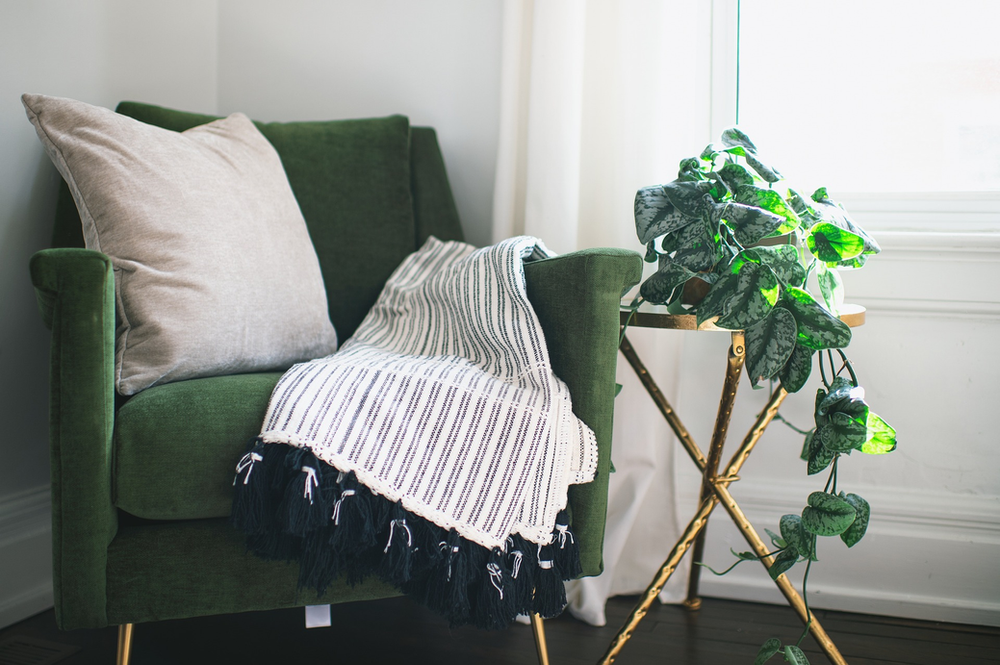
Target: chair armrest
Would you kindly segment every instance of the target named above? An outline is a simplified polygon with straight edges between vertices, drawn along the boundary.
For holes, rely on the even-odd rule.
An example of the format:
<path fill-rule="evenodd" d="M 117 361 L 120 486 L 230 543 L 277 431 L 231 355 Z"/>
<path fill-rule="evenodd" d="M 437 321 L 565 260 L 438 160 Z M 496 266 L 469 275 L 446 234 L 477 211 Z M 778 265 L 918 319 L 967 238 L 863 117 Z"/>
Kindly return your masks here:
<path fill-rule="evenodd" d="M 642 259 L 636 252 L 611 248 L 581 250 L 553 258 L 525 264 L 527 291 L 543 329 L 554 371 L 568 386 L 572 396 L 574 412 L 595 432 L 599 448 L 598 471 L 593 483 L 570 486 L 569 501 L 574 533 L 579 547 L 584 576 L 598 575 L 603 569 L 602 549 L 606 518 L 619 331 L 619 310 L 621 296 L 641 279 Z"/>
<path fill-rule="evenodd" d="M 42 317 L 52 332 L 50 364 L 50 439 L 53 535 L 53 582 L 57 623 L 64 629 L 107 626 L 106 603 L 106 575 L 107 547 L 117 531 L 117 513 L 111 501 L 112 439 L 114 416 L 115 304 L 114 278 L 111 259 L 96 251 L 80 249 L 50 249 L 35 253 L 29 264 Z"/>

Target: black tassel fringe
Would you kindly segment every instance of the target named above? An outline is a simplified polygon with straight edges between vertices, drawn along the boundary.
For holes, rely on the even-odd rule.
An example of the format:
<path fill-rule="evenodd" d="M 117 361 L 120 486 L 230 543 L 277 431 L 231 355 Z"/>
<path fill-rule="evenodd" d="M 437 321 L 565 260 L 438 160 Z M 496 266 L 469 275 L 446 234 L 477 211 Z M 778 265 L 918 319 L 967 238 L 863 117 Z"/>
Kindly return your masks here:
<path fill-rule="evenodd" d="M 518 614 L 539 613 L 544 619 L 559 615 L 567 604 L 563 582 L 581 575 L 578 549 L 565 512 L 559 514 L 552 544 L 540 546 L 517 535 L 508 538 L 505 549 L 490 550 L 405 510 L 401 505 L 376 494 L 358 482 L 353 473 L 343 473 L 320 460 L 308 449 L 279 444 L 266 444 L 256 439 L 237 467 L 232 524 L 247 535 L 247 549 L 264 558 L 299 562 L 299 586 L 312 588 L 322 594 L 335 579 L 346 579 L 352 586 L 373 575 L 393 585 L 448 619 L 453 626 L 470 624 L 487 629 L 505 628 Z"/>

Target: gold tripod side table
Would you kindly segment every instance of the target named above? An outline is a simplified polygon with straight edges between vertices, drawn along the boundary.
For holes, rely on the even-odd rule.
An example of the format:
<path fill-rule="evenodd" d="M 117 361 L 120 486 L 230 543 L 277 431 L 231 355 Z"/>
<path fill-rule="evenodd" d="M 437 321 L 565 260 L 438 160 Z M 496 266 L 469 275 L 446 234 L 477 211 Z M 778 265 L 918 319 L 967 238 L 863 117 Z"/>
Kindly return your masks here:
<path fill-rule="evenodd" d="M 775 390 L 738 449 L 720 473 L 719 468 L 746 354 L 743 331 L 725 331 L 731 333 L 731 344 L 728 355 L 723 389 L 707 458 L 703 453 L 662 393 L 626 337 L 622 339 L 621 350 L 689 456 L 702 473 L 703 479 L 698 510 L 600 661 L 602 665 L 612 664 L 691 546 L 696 561 L 702 558 L 705 530 L 709 517 L 720 502 L 766 568 L 773 564 L 767 548 L 729 491 L 729 485 L 740 479 L 737 475 L 787 395 L 780 386 Z M 834 665 L 848 665 L 815 616 L 811 621 L 805 603 L 783 573 L 774 582 Z M 707 322 L 698 327 L 695 315 L 676 315 L 668 313 L 665 307 L 644 305 L 632 315 L 630 326 L 691 331 L 722 330 Z M 685 606 L 695 611 L 701 603 L 698 593 L 700 566 L 692 566 Z M 845 306 L 841 319 L 851 327 L 863 325 L 866 311 L 860 306 Z M 622 326 L 628 321 L 630 312 L 624 309 L 621 313 Z"/>

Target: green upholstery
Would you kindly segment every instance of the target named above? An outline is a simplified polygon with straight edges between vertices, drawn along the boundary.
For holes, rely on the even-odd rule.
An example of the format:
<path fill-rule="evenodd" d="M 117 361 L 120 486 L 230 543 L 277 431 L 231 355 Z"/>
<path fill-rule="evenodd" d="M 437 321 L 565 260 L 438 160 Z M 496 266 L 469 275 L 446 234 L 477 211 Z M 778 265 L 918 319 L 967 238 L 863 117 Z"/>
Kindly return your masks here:
<path fill-rule="evenodd" d="M 54 604 L 57 619 L 65 628 L 106 625 L 106 583 L 107 550 L 117 531 L 118 513 L 111 502 L 112 433 L 114 421 L 114 342 L 115 320 L 113 271 L 109 258 L 84 248 L 41 251 L 31 258 L 30 269 L 43 319 L 52 331 L 50 375 L 50 435 Z"/>
<path fill-rule="evenodd" d="M 252 374 L 197 379 L 154 387 L 126 400 L 114 395 L 114 277 L 109 259 L 98 252 L 72 247 L 82 245 L 78 216 L 65 190 L 58 203 L 54 242 L 62 248 L 45 250 L 32 257 L 30 269 L 43 319 L 52 331 L 51 429 L 54 586 L 57 622 L 65 629 L 384 597 L 398 592 L 372 580 L 356 587 L 335 583 L 322 598 L 297 588 L 297 567 L 247 555 L 241 538 L 228 524 L 234 468 L 248 441 L 258 432 L 271 390 L 281 373 Z M 379 119 L 258 125 L 278 150 L 316 246 L 329 297 L 331 318 L 343 340 L 354 331 L 395 266 L 427 238 L 462 239 L 461 228 L 434 130 L 409 127 L 405 117 Z M 635 252 L 596 248 L 526 265 L 528 292 L 542 323 L 555 371 L 569 385 L 577 414 L 596 432 L 600 448 L 599 473 L 594 483 L 571 488 L 570 507 L 585 576 L 600 573 L 609 468 L 620 294 L 640 279 L 641 259 Z M 213 118 L 134 103 L 122 103 L 120 112 L 176 131 Z"/>
<path fill-rule="evenodd" d="M 353 587 L 344 581 L 335 582 L 322 597 L 310 589 L 297 589 L 298 570 L 296 564 L 268 561 L 247 554 L 243 537 L 224 520 L 196 520 L 123 526 L 108 551 L 108 624 L 134 623 L 217 614 L 373 599 L 400 595 L 391 587 L 374 579 Z M 197 565 L 191 556 L 197 552 Z"/>
<path fill-rule="evenodd" d="M 153 520 L 171 520 L 228 517 L 231 511 L 233 470 L 250 440 L 259 434 L 271 392 L 281 376 L 279 372 L 203 378 L 155 386 L 138 393 L 120 408 L 117 414 L 114 438 L 114 505 L 132 515 Z"/>

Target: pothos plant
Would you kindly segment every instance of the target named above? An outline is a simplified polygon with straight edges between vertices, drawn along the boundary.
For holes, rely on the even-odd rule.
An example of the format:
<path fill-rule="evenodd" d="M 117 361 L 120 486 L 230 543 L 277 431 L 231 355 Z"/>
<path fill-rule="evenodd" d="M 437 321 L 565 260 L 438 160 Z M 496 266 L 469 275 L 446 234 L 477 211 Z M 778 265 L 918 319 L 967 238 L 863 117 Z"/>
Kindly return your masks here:
<path fill-rule="evenodd" d="M 859 495 L 843 491 L 838 481 L 839 461 L 856 450 L 868 454 L 886 454 L 896 448 L 895 430 L 869 408 L 854 370 L 843 350 L 851 342 L 851 330 L 839 317 L 844 291 L 839 271 L 860 268 L 881 248 L 821 187 L 809 198 L 788 187 L 779 172 L 762 161 L 749 137 L 738 129 L 728 129 L 698 157 L 682 160 L 676 181 L 639 190 L 634 203 L 637 237 L 647 247 L 646 261 L 658 263 L 658 269 L 642 285 L 632 310 L 644 302 L 666 305 L 670 312 L 696 314 L 698 326 L 713 319 L 716 327 L 744 331 L 747 373 L 755 389 L 764 381 L 777 382 L 789 393 L 799 392 L 808 380 L 817 355 L 823 387 L 816 394 L 813 429 L 797 431 L 806 436 L 801 454 L 809 475 L 829 471 L 823 490 L 811 493 L 801 513 L 782 516 L 777 533 L 766 529 L 774 547 L 769 573 L 773 579 L 804 561 L 803 595 L 808 609 L 806 590 L 810 568 L 817 559 L 817 537 L 838 537 L 850 548 L 863 538 L 870 518 L 870 504 Z M 795 644 L 784 645 L 774 637 L 761 647 L 754 664 L 759 665 L 780 652 L 791 663 L 808 663 L 800 647 L 809 625 Z M 754 552 L 735 553 L 738 562 L 761 559 Z M 818 286 L 819 298 L 812 294 L 813 284 Z"/>

